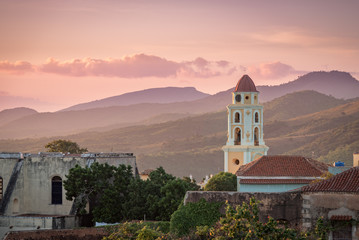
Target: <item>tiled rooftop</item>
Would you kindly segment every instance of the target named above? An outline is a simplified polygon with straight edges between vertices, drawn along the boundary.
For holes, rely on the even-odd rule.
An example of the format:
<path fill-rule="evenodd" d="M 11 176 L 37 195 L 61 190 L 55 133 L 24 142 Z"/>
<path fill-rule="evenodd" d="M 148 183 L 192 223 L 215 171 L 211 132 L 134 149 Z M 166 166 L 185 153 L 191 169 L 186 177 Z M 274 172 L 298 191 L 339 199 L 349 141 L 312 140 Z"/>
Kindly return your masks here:
<path fill-rule="evenodd" d="M 334 176 L 326 180 L 322 181 L 318 183 L 312 184 L 301 188 L 301 191 L 306 192 L 346 192 L 359 193 L 359 167 L 354 167 L 350 169 Z"/>
<path fill-rule="evenodd" d="M 266 176 L 270 177 L 281 176 L 304 177 L 318 177 L 328 170 L 329 165 L 318 161 L 300 156 L 291 156 L 280 155 L 276 156 L 264 156 L 248 164 L 241 166 L 236 173 L 237 176 Z"/>

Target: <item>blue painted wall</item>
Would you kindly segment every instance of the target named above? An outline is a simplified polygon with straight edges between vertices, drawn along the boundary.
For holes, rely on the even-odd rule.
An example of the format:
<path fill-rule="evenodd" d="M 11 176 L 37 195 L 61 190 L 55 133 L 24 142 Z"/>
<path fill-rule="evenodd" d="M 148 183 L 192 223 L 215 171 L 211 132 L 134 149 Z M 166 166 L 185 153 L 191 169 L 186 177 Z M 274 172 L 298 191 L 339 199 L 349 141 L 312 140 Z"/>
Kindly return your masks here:
<path fill-rule="evenodd" d="M 238 184 L 237 187 L 237 191 L 242 192 L 283 192 L 296 189 L 305 186 L 309 184 Z"/>

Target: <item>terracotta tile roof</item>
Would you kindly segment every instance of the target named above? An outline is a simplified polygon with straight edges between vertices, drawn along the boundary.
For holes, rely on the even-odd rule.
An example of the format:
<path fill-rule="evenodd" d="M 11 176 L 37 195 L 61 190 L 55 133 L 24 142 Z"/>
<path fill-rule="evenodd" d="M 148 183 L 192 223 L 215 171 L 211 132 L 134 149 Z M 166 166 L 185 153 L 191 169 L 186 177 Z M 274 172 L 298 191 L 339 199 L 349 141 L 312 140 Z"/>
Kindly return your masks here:
<path fill-rule="evenodd" d="M 352 192 L 359 193 L 359 167 L 354 167 L 350 169 L 334 176 L 326 180 L 313 184 L 303 187 L 300 190 L 304 192 Z"/>
<path fill-rule="evenodd" d="M 335 215 L 331 216 L 330 220 L 343 221 L 350 221 L 352 218 L 352 216 L 342 215 Z"/>
<path fill-rule="evenodd" d="M 308 184 L 314 180 L 310 179 L 241 179 L 240 182 L 242 184 Z"/>
<path fill-rule="evenodd" d="M 279 176 L 306 177 L 318 177 L 328 170 L 329 165 L 318 161 L 300 156 L 291 156 L 280 155 L 276 156 L 264 156 L 248 164 L 241 166 L 236 173 L 237 176 L 268 176 L 272 177 Z"/>
<path fill-rule="evenodd" d="M 234 91 L 235 92 L 258 92 L 254 83 L 252 79 L 247 75 L 243 75 L 241 79 L 238 82 Z"/>

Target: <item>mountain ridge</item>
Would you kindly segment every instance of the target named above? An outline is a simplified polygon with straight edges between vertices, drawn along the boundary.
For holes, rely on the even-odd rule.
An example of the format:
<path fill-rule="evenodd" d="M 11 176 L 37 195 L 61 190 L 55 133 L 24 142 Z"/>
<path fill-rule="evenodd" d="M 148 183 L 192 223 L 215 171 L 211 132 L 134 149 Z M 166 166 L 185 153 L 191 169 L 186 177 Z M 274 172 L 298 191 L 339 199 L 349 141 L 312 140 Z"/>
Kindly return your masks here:
<path fill-rule="evenodd" d="M 125 106 L 144 103 L 164 103 L 185 102 L 197 100 L 211 95 L 199 91 L 192 87 L 165 87 L 163 88 L 152 88 L 138 91 L 130 92 L 115 96 L 109 97 L 102 99 L 84 103 L 74 105 L 70 107 L 60 110 L 61 111 L 85 110 L 95 108 L 99 108 L 117 106 Z"/>

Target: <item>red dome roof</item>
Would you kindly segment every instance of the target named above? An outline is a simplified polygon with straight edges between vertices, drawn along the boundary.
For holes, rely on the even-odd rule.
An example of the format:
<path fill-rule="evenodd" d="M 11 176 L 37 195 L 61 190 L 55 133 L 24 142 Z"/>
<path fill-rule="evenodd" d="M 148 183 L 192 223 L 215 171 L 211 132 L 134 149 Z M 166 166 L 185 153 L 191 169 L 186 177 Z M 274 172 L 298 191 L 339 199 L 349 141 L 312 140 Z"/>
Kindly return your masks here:
<path fill-rule="evenodd" d="M 247 75 L 243 75 L 241 79 L 238 82 L 234 91 L 235 92 L 258 92 L 254 83 L 251 78 Z"/>

